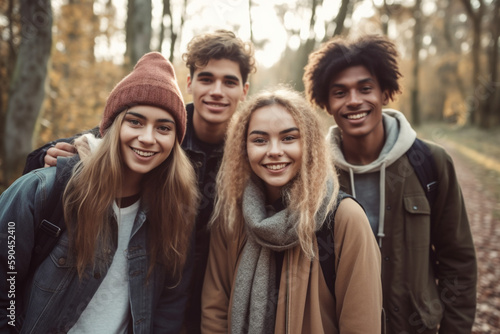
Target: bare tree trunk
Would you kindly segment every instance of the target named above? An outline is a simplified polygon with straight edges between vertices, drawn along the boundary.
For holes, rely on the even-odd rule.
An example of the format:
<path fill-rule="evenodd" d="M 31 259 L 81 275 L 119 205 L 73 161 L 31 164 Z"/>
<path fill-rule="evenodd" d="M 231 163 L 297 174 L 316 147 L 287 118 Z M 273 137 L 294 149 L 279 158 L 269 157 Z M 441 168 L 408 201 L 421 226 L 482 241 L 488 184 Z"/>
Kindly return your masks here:
<path fill-rule="evenodd" d="M 15 18 L 15 7 L 14 0 L 9 0 L 6 13 L 6 17 L 8 21 L 7 25 L 4 29 L 7 29 L 8 33 L 8 39 L 5 44 L 0 44 L 0 48 L 4 45 L 6 45 L 6 50 L 1 53 L 6 56 L 0 58 L 0 67 L 5 71 L 6 75 L 0 78 L 0 124 L 5 124 L 7 109 L 8 94 L 11 80 L 16 59 L 15 58 L 17 51 L 16 41 L 18 38 L 14 28 L 19 26 L 19 24 Z M 5 159 L 4 144 L 0 145 L 0 166 L 2 166 Z M 2 184 L 5 179 L 3 169 L 0 178 L 0 192 L 7 186 Z M 5 138 L 5 130 L 4 126 L 0 126 L 0 138 Z M 0 33 L 3 33 L 3 29 Z"/>
<path fill-rule="evenodd" d="M 169 59 L 172 63 L 174 59 L 174 55 L 175 47 L 178 35 L 174 28 L 173 19 L 173 17 L 171 12 L 169 9 L 170 21 L 170 26 L 171 40 L 169 54 Z M 169 2 L 169 7 L 170 5 L 170 0 Z"/>
<path fill-rule="evenodd" d="M 491 39 L 490 50 L 488 54 L 488 58 L 489 62 L 488 66 L 491 77 L 484 87 L 486 96 L 485 98 L 485 102 L 482 107 L 483 113 L 480 126 L 483 128 L 487 128 L 493 125 L 500 124 L 500 110 L 495 110 L 495 98 L 500 92 L 500 82 L 498 81 L 499 43 L 498 41 L 500 37 L 500 0 L 495 0 L 494 4 L 493 15 L 491 19 Z"/>
<path fill-rule="evenodd" d="M 165 28 L 164 19 L 170 12 L 170 2 L 169 0 L 165 0 L 163 1 L 163 5 L 162 18 L 160 24 L 160 31 L 159 42 L 158 51 L 161 52 L 162 50 L 163 43 L 165 34 Z"/>
<path fill-rule="evenodd" d="M 254 43 L 253 26 L 253 22 L 251 13 L 252 9 L 252 4 L 253 6 L 252 0 L 250 0 L 248 1 L 249 11 L 249 22 L 250 36 L 250 40 L 253 44 Z"/>
<path fill-rule="evenodd" d="M 388 6 L 386 0 L 384 0 L 383 3 L 383 14 L 381 15 L 382 21 L 382 31 L 385 36 L 389 35 L 388 34 L 389 22 L 389 11 Z"/>
<path fill-rule="evenodd" d="M 343 31 L 344 27 L 344 23 L 347 15 L 349 4 L 349 0 L 342 0 L 341 6 L 339 10 L 339 12 L 335 20 L 336 22 L 336 27 L 334 32 L 333 35 L 334 36 L 340 35 Z"/>
<path fill-rule="evenodd" d="M 451 51 L 455 54 L 460 54 L 460 48 L 454 42 L 455 40 L 453 36 L 453 30 L 451 26 L 451 20 L 444 20 L 444 36 L 446 44 Z M 455 69 L 450 72 L 455 78 L 453 81 L 456 86 L 461 94 L 465 97 L 467 93 L 462 77 L 459 75 L 459 71 L 457 70 L 458 66 L 458 61 L 454 60 L 452 64 L 449 64 Z M 449 1 L 445 4 L 445 8 L 450 6 L 452 0 L 447 0 Z"/>
<path fill-rule="evenodd" d="M 306 42 L 301 45 L 295 54 L 296 60 L 292 66 L 296 69 L 291 71 L 291 77 L 296 89 L 301 92 L 304 88 L 304 85 L 302 79 L 303 72 L 301 70 L 297 71 L 296 68 L 303 69 L 307 63 L 309 54 L 313 51 L 316 41 L 313 33 L 311 33 L 309 37 Z M 318 4 L 318 0 L 312 0 L 311 5 L 312 13 L 311 11 L 309 30 L 310 32 L 313 32 L 316 20 L 316 11 Z"/>
<path fill-rule="evenodd" d="M 32 151 L 32 137 L 35 126 L 45 95 L 45 83 L 52 42 L 52 12 L 50 0 L 21 0 L 21 42 L 12 80 L 5 123 L 4 149 L 5 155 L 4 170 L 5 179 L 9 183 L 21 174 L 27 155 Z"/>
<path fill-rule="evenodd" d="M 468 104 L 468 122 L 471 124 L 479 124 L 480 117 L 479 113 L 481 102 L 476 93 L 476 89 L 479 87 L 481 71 L 480 70 L 481 27 L 481 22 L 483 17 L 484 7 L 484 0 L 479 0 L 479 7 L 475 13 L 470 0 L 461 0 L 466 10 L 468 17 L 472 20 L 473 30 L 472 61 L 473 63 L 472 93 L 467 100 Z"/>
<path fill-rule="evenodd" d="M 175 46 L 178 38 L 182 31 L 185 19 L 187 3 L 187 0 L 184 0 L 183 7 L 181 15 L 181 21 L 178 30 L 175 29 L 174 22 L 171 5 L 171 0 L 163 0 L 163 12 L 161 25 L 160 30 L 160 39 L 159 50 L 161 53 L 163 43 L 165 36 L 165 26 L 162 20 L 167 16 L 169 17 L 170 21 L 169 29 L 170 33 L 170 46 L 168 59 L 172 62 L 174 61 L 174 56 Z"/>
<path fill-rule="evenodd" d="M 419 104 L 419 77 L 420 59 L 419 54 L 421 49 L 422 41 L 422 21 L 421 0 L 417 0 L 414 7 L 415 27 L 414 25 L 413 40 L 413 83 L 411 93 L 411 107 L 412 121 L 414 126 L 419 126 L 421 123 L 421 118 Z"/>
<path fill-rule="evenodd" d="M 188 0 L 184 0 L 182 9 L 181 14 L 180 24 L 178 32 L 178 37 L 182 37 L 183 29 L 186 17 L 187 8 L 188 2 Z"/>
<path fill-rule="evenodd" d="M 479 86 L 479 80 L 481 73 L 480 65 L 481 31 L 481 19 L 477 17 L 474 17 L 473 24 L 473 43 L 472 48 L 473 70 L 473 103 L 470 103 L 471 111 L 470 115 L 470 119 L 472 123 L 477 125 L 480 121 L 480 100 L 477 95 L 476 90 Z"/>
<path fill-rule="evenodd" d="M 349 14 L 350 10 L 349 6 L 350 2 L 349 0 L 342 0 L 341 7 L 340 5 L 339 11 L 336 17 L 333 21 L 333 23 L 325 23 L 325 30 L 326 32 L 322 42 L 325 42 L 335 36 L 342 34 L 344 30 L 344 23 L 346 18 Z M 333 24 L 335 25 L 335 29 L 331 35 L 329 33 L 332 29 Z"/>
<path fill-rule="evenodd" d="M 127 49 L 126 53 L 129 67 L 133 67 L 140 58 L 146 53 L 150 51 L 150 44 L 152 33 L 152 28 L 151 24 L 152 18 L 152 0 L 129 0 L 128 5 L 128 14 L 126 26 L 126 39 Z"/>

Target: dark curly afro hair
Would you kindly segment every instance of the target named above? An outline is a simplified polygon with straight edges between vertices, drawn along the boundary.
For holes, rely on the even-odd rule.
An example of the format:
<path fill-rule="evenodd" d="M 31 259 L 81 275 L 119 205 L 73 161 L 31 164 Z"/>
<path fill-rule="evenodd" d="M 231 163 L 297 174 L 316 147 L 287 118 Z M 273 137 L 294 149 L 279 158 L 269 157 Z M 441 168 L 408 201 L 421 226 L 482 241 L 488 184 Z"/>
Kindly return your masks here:
<path fill-rule="evenodd" d="M 325 43 L 316 51 L 310 54 L 308 63 L 305 68 L 305 72 L 303 78 L 306 95 L 310 102 L 324 109 L 328 107 L 328 94 L 331 81 L 333 76 L 350 67 L 362 65 L 366 67 L 377 79 L 382 91 L 387 91 L 390 99 L 393 100 L 396 93 L 401 93 L 400 86 L 398 80 L 402 76 L 399 71 L 397 59 L 398 53 L 394 44 L 386 38 L 378 35 L 368 35 L 351 42 L 341 37 L 336 37 Z"/>

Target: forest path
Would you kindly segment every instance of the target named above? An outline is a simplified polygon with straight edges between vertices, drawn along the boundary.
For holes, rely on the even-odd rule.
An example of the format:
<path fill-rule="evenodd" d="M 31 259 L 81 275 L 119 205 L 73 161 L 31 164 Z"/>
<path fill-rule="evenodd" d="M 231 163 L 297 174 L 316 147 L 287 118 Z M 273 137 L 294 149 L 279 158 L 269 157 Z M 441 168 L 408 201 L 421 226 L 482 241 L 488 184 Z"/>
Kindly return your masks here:
<path fill-rule="evenodd" d="M 491 181 L 494 177 L 493 187 L 499 182 L 500 175 L 489 166 L 478 164 L 451 141 L 441 140 L 439 144 L 445 147 L 454 160 L 456 172 L 463 192 L 475 245 L 478 262 L 477 309 L 475 322 L 472 334 L 491 334 L 500 333 L 500 220 L 499 216 L 500 210 L 500 204 L 491 191 Z"/>

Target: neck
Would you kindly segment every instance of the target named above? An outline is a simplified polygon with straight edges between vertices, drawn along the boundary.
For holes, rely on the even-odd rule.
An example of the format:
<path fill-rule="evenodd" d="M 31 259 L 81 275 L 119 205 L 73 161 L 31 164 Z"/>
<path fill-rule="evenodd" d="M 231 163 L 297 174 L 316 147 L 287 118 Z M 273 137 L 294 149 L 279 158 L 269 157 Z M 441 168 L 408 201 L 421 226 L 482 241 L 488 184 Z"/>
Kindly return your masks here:
<path fill-rule="evenodd" d="M 342 141 L 342 148 L 345 159 L 348 163 L 355 165 L 366 165 L 376 160 L 379 156 L 385 144 L 385 132 L 383 126 L 380 129 L 371 133 L 366 136 L 358 137 L 352 137 L 346 136 Z"/>
<path fill-rule="evenodd" d="M 278 200 L 280 197 L 281 199 L 281 191 L 282 187 L 272 186 L 268 184 L 265 184 L 266 194 L 266 204 L 272 204 Z"/>
<path fill-rule="evenodd" d="M 195 112 L 193 116 L 193 125 L 195 133 L 198 139 L 206 143 L 215 144 L 219 143 L 223 141 L 226 133 L 228 123 L 209 123 L 204 120 Z"/>
<path fill-rule="evenodd" d="M 142 175 L 139 175 L 135 173 L 127 173 L 126 170 L 123 174 L 123 179 L 121 191 L 120 196 L 121 198 L 133 196 L 139 193 L 141 188 L 140 185 L 141 185 Z"/>
<path fill-rule="evenodd" d="M 130 206 L 139 200 L 140 196 L 140 193 L 138 193 L 132 196 L 124 197 L 117 199 L 117 203 L 118 203 L 120 208 L 125 208 Z"/>

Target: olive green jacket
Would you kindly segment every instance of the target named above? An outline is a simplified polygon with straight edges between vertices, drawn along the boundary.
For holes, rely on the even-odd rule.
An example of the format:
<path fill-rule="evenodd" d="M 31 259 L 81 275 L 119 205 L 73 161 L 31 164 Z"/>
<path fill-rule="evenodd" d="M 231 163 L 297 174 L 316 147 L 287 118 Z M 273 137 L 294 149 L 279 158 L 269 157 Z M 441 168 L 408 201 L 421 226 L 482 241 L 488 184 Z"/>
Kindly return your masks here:
<path fill-rule="evenodd" d="M 430 148 L 438 169 L 438 182 L 437 197 L 433 207 L 429 205 L 423 189 L 405 154 L 385 167 L 385 181 L 383 209 L 384 225 L 381 251 L 382 257 L 382 280 L 387 329 L 387 334 L 419 333 L 438 333 L 455 334 L 470 334 L 475 317 L 477 269 L 475 251 L 463 197 L 450 156 L 438 145 L 426 142 Z M 341 189 L 350 194 L 352 181 L 348 171 L 338 167 Z"/>

